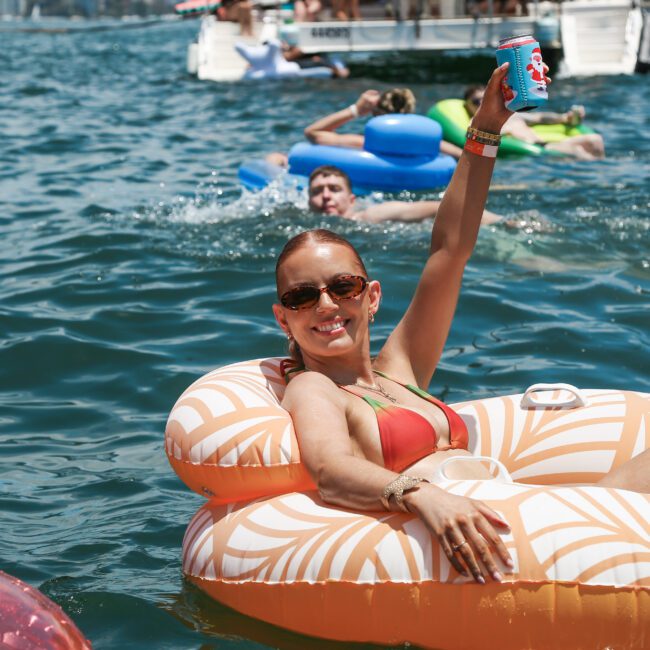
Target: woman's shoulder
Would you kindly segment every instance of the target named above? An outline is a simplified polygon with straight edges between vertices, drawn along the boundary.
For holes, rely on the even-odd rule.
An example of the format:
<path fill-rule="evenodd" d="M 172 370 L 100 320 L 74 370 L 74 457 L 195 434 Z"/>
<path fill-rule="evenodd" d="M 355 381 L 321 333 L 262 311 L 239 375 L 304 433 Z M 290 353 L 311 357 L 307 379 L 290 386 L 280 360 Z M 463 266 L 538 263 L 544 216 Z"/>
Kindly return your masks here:
<path fill-rule="evenodd" d="M 283 404 L 287 403 L 296 404 L 308 404 L 310 399 L 316 399 L 323 398 L 333 401 L 339 402 L 342 398 L 342 391 L 338 388 L 337 384 L 325 375 L 319 372 L 313 371 L 304 371 L 294 376 L 288 384 L 283 400 Z"/>

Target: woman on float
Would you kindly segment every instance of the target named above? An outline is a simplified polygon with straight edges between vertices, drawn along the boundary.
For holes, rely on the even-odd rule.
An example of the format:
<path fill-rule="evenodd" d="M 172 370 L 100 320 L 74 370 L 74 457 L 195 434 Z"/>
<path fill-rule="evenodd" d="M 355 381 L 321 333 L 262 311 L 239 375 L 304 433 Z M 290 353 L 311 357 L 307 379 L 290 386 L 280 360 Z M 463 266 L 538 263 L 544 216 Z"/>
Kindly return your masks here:
<path fill-rule="evenodd" d="M 325 230 L 306 231 L 289 241 L 277 260 L 276 279 L 280 304 L 274 305 L 274 315 L 290 341 L 290 351 L 298 366 L 288 371 L 289 382 L 282 404 L 292 416 L 303 460 L 326 503 L 359 510 L 406 510 L 420 517 L 437 539 L 451 564 L 463 575 L 471 574 L 478 583 L 484 583 L 486 573 L 494 580 L 501 581 L 503 572 L 514 565 L 498 533 L 508 531 L 508 523 L 481 501 L 451 494 L 433 484 L 438 466 L 449 457 L 471 456 L 467 449 L 467 430 L 460 416 L 424 392 L 439 362 L 455 310 L 464 270 L 475 244 L 495 162 L 500 130 L 511 114 L 505 107 L 500 89 L 508 63 L 493 72 L 483 100 L 472 121 L 471 134 L 440 207 L 433 229 L 429 256 L 410 306 L 374 360 L 370 355 L 369 325 L 380 306 L 381 290 L 379 282 L 370 279 L 356 250 L 344 238 Z M 650 491 L 650 457 L 647 451 L 605 477 L 601 485 Z M 487 470 L 479 463 L 452 463 L 446 475 L 457 479 L 488 478 Z"/>
<path fill-rule="evenodd" d="M 415 96 L 409 88 L 394 88 L 380 94 L 377 90 L 368 90 L 361 94 L 355 103 L 346 108 L 321 118 L 305 128 L 304 135 L 313 144 L 358 148 L 364 148 L 364 136 L 360 134 L 340 134 L 335 131 L 344 124 L 355 118 L 372 114 L 374 116 L 389 114 L 407 114 L 414 113 L 416 106 Z M 454 144 L 442 140 L 440 144 L 440 152 L 458 159 L 463 151 Z"/>

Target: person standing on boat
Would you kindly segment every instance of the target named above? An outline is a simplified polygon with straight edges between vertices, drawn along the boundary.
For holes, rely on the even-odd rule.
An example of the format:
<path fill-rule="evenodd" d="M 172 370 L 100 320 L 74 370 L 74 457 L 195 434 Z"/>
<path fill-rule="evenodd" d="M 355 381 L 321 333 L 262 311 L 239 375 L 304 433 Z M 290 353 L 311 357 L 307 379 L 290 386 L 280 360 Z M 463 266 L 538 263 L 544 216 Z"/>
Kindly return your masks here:
<path fill-rule="evenodd" d="M 510 119 L 503 126 L 501 134 L 511 136 L 529 144 L 535 144 L 576 158 L 580 160 L 592 160 L 603 159 L 605 155 L 604 141 L 601 135 L 593 133 L 570 136 L 560 141 L 552 142 L 546 142 L 530 127 L 540 124 L 562 124 L 570 126 L 575 126 L 581 122 L 585 114 L 584 107 L 578 106 L 564 113 L 546 112 L 531 112 L 513 113 Z M 464 91 L 464 107 L 470 117 L 474 116 L 480 106 L 485 94 L 485 87 L 481 85 L 471 85 Z"/>
<path fill-rule="evenodd" d="M 361 221 L 373 223 L 382 223 L 388 221 L 419 222 L 436 217 L 441 202 L 429 200 L 412 202 L 398 201 L 389 201 L 360 208 L 356 207 L 356 197 L 352 191 L 351 182 L 347 174 L 337 166 L 325 165 L 315 169 L 310 175 L 308 188 L 309 200 L 309 207 L 313 212 L 355 221 Z M 490 225 L 501 221 L 502 217 L 484 209 L 481 225 Z"/>
<path fill-rule="evenodd" d="M 250 0 L 222 0 L 221 4 L 216 8 L 215 13 L 218 20 L 238 23 L 240 27 L 240 35 L 246 37 L 251 37 L 254 35 L 253 30 L 252 9 L 253 5 Z"/>
<path fill-rule="evenodd" d="M 360 134 L 340 134 L 335 131 L 354 118 L 370 115 L 376 116 L 393 113 L 411 113 L 415 111 L 416 103 L 415 96 L 409 88 L 395 88 L 381 93 L 376 90 L 368 90 L 361 94 L 355 103 L 346 108 L 328 115 L 317 120 L 304 129 L 304 134 L 307 139 L 314 144 L 359 148 L 364 148 L 364 136 Z M 462 151 L 459 147 L 443 140 L 440 144 L 440 152 L 459 159 Z"/>

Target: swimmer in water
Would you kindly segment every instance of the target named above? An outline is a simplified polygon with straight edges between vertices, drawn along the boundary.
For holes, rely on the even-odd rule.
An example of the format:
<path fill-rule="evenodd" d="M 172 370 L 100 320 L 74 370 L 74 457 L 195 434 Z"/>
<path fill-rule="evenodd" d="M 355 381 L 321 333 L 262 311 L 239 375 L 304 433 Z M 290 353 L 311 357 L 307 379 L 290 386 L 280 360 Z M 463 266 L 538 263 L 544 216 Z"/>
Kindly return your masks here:
<path fill-rule="evenodd" d="M 310 176 L 308 189 L 310 209 L 315 212 L 351 220 L 378 223 L 387 221 L 418 222 L 435 217 L 441 202 L 432 200 L 414 202 L 390 201 L 361 208 L 356 208 L 356 197 L 352 191 L 350 179 L 344 171 L 334 166 L 325 165 L 314 170 Z M 481 225 L 488 225 L 500 222 L 503 218 L 484 209 Z"/>

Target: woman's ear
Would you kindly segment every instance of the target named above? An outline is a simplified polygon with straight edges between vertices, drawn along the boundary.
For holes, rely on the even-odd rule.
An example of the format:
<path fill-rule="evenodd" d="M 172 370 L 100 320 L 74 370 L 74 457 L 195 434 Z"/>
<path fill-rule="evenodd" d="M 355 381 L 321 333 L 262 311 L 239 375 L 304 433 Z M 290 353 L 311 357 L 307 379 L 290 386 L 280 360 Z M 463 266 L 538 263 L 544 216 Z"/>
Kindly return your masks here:
<path fill-rule="evenodd" d="M 288 324 L 286 320 L 284 309 L 279 303 L 274 303 L 272 307 L 275 318 L 277 322 L 286 335 L 290 335 L 290 330 Z"/>
<path fill-rule="evenodd" d="M 381 288 L 379 281 L 374 280 L 369 282 L 368 287 L 369 307 L 369 311 L 374 315 L 378 311 L 381 300 L 382 293 Z"/>

